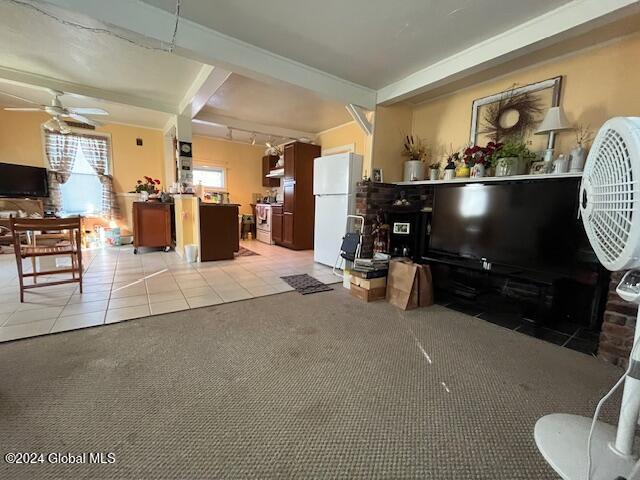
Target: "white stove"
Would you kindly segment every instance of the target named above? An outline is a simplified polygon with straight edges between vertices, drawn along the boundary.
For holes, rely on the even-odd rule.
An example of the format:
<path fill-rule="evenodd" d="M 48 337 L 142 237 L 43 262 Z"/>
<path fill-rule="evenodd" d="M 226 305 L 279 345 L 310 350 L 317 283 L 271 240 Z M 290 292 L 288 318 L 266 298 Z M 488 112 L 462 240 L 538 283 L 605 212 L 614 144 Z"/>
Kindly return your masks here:
<path fill-rule="evenodd" d="M 256 240 L 269 244 L 274 244 L 271 233 L 272 221 L 272 210 L 271 205 L 258 203 L 256 206 Z"/>

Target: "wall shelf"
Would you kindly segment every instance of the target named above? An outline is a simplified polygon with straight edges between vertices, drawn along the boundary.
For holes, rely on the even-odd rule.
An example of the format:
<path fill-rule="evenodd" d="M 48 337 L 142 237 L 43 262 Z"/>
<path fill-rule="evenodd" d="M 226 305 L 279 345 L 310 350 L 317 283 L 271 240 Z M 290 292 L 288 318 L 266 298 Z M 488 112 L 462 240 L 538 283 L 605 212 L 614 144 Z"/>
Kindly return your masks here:
<path fill-rule="evenodd" d="M 487 183 L 511 181 L 519 181 L 542 180 L 568 178 L 582 178 L 582 172 L 578 172 L 576 173 L 550 174 L 528 175 L 519 175 L 499 177 L 463 178 L 455 178 L 451 180 L 430 180 L 399 182 L 394 182 L 395 185 L 407 186 L 416 185 L 427 185 L 450 184 L 481 183 Z"/>

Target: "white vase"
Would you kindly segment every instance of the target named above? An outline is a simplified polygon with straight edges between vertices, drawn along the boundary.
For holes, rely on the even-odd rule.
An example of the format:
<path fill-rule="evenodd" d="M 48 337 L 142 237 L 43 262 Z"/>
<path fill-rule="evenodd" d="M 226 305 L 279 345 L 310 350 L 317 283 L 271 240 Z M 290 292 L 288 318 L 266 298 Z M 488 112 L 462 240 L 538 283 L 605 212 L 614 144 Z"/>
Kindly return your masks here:
<path fill-rule="evenodd" d="M 453 169 L 445 169 L 444 171 L 444 175 L 443 179 L 446 180 L 451 180 L 454 178 L 455 174 L 455 170 Z"/>
<path fill-rule="evenodd" d="M 569 171 L 573 173 L 581 172 L 583 171 L 586 157 L 586 151 L 580 144 L 570 151 L 570 156 Z"/>
<path fill-rule="evenodd" d="M 470 176 L 473 178 L 480 178 L 485 176 L 485 165 L 483 164 L 474 164 L 472 168 L 471 169 Z"/>
<path fill-rule="evenodd" d="M 431 168 L 430 171 L 430 180 L 434 181 L 439 179 L 439 169 L 433 168 Z"/>
<path fill-rule="evenodd" d="M 408 160 L 404 162 L 404 174 L 403 181 L 411 181 L 424 180 L 425 174 L 425 163 L 419 160 Z"/>
<path fill-rule="evenodd" d="M 139 193 L 139 201 L 144 202 L 146 202 L 149 198 L 149 194 L 147 191 L 143 191 Z"/>

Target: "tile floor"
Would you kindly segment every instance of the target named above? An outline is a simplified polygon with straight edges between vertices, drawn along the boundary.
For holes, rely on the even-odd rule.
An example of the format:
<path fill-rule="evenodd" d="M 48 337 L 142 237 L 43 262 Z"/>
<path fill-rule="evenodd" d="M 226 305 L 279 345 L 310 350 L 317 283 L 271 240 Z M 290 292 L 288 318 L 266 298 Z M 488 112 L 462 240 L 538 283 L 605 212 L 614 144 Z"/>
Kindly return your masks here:
<path fill-rule="evenodd" d="M 525 317 L 520 313 L 506 308 L 493 309 L 484 307 L 475 302 L 468 301 L 461 299 L 452 299 L 447 295 L 439 294 L 436 298 L 436 303 L 451 309 L 462 312 L 493 324 L 567 348 L 591 355 L 596 355 L 599 339 L 599 334 L 582 326 L 567 322 L 550 322 L 546 325 L 538 325 L 532 320 Z"/>
<path fill-rule="evenodd" d="M 334 283 L 340 281 L 328 267 L 314 263 L 312 251 L 295 251 L 255 241 L 242 241 L 243 246 L 260 255 L 238 257 L 234 260 L 188 264 L 174 252 L 164 252 L 144 249 L 136 256 L 130 246 L 108 248 L 84 253 L 85 274 L 82 295 L 77 284 L 59 285 L 26 291 L 24 303 L 20 303 L 14 255 L 0 255 L 0 342 L 117 322 L 137 318 L 264 296 L 294 290 L 279 277 L 286 275 L 306 273 L 325 283 Z"/>

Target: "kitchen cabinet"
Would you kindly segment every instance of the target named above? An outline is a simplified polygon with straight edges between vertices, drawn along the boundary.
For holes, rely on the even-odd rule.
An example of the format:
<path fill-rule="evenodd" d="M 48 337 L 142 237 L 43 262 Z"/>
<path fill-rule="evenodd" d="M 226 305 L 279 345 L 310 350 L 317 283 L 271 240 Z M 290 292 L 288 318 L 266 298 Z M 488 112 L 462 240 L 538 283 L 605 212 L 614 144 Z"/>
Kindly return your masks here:
<path fill-rule="evenodd" d="M 278 245 L 293 249 L 300 250 L 313 248 L 315 210 L 315 199 L 313 193 L 313 167 L 314 159 L 320 156 L 321 151 L 319 146 L 300 142 L 294 142 L 284 146 L 283 214 L 282 221 L 282 240 L 275 240 Z"/>
<path fill-rule="evenodd" d="M 271 234 L 271 238 L 274 243 L 282 242 L 283 238 L 283 207 L 274 205 L 272 208 Z"/>
<path fill-rule="evenodd" d="M 262 186 L 271 188 L 280 186 L 280 178 L 269 178 L 265 176 L 270 173 L 271 170 L 275 169 L 279 158 L 278 156 L 268 155 L 262 157 Z"/>
<path fill-rule="evenodd" d="M 173 241 L 172 237 L 174 217 L 172 211 L 172 204 L 168 203 L 154 202 L 133 202 L 134 252 L 137 253 L 139 247 L 162 247 L 168 251 L 171 246 Z"/>
<path fill-rule="evenodd" d="M 288 245 L 294 245 L 294 213 L 285 212 L 283 216 L 283 231 L 282 240 L 283 244 Z"/>

